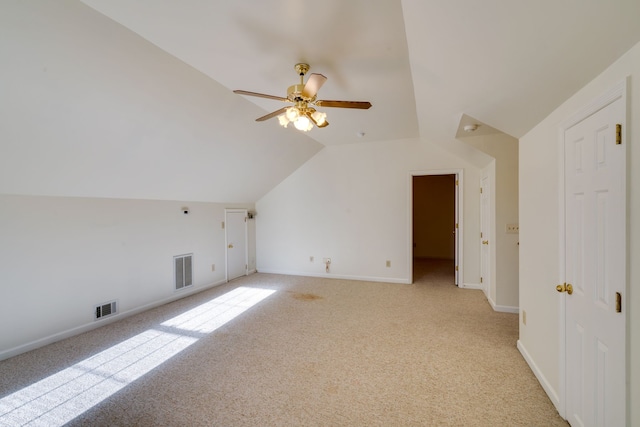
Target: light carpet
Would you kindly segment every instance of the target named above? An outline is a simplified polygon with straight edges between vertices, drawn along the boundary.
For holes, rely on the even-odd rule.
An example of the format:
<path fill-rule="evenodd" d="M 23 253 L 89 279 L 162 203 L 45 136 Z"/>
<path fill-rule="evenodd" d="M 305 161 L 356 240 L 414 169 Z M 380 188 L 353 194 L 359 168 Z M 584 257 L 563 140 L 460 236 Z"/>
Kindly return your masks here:
<path fill-rule="evenodd" d="M 197 341 L 69 422 L 73 426 L 483 426 L 566 426 L 517 349 L 518 315 L 494 312 L 481 291 L 460 289 L 454 285 L 450 262 L 423 261 L 415 265 L 415 284 L 409 285 L 263 274 L 255 274 L 28 353 L 0 362 L 0 399 L 83 360 L 239 287 L 269 289 L 275 292 L 208 334 L 195 334 Z"/>

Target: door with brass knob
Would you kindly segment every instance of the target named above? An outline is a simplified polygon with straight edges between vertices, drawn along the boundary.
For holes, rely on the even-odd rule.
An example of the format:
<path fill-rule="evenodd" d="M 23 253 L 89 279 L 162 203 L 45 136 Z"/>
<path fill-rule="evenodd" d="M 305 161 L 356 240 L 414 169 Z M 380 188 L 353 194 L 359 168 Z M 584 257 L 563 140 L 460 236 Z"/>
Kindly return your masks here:
<path fill-rule="evenodd" d="M 492 230 L 494 225 L 491 212 L 492 208 L 492 189 L 493 173 L 488 168 L 483 171 L 480 184 L 480 244 L 480 282 L 486 297 L 490 300 L 495 300 L 496 296 L 495 283 L 494 285 L 492 270 L 494 263 L 492 259 L 495 255 L 494 248 L 489 243 L 489 238 L 494 235 Z"/>
<path fill-rule="evenodd" d="M 225 212 L 225 234 L 227 247 L 226 254 L 226 278 L 228 281 L 247 274 L 248 270 L 248 252 L 247 229 L 247 211 L 244 209 L 227 209 Z"/>
<path fill-rule="evenodd" d="M 626 282 L 626 241 L 625 144 L 616 144 L 616 123 L 621 123 L 625 116 L 625 102 L 622 96 L 604 98 L 601 108 L 588 107 L 586 115 L 564 130 L 563 144 L 564 152 L 563 188 L 564 202 L 564 261 L 562 281 L 567 282 L 556 287 L 557 291 L 568 294 L 562 299 L 564 321 L 562 333 L 565 352 L 561 350 L 565 388 L 561 393 L 566 412 L 565 417 L 571 426 L 623 426 L 628 424 L 625 416 L 627 412 L 625 390 L 628 379 L 626 372 L 626 327 L 625 315 L 621 313 Z M 620 88 L 618 93 L 622 94 L 627 90 Z"/>

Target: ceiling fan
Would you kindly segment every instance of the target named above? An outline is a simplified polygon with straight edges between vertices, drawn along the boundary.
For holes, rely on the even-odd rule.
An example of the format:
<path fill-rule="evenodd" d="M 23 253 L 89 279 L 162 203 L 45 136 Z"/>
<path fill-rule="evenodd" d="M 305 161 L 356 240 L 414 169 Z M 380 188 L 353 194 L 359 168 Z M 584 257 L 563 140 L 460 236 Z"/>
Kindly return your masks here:
<path fill-rule="evenodd" d="M 297 63 L 294 68 L 300 77 L 300 83 L 290 86 L 287 91 L 287 97 L 282 97 L 241 90 L 233 90 L 236 94 L 266 98 L 294 104 L 293 106 L 285 107 L 256 119 L 256 121 L 264 121 L 277 116 L 281 125 L 285 128 L 291 122 L 299 130 L 307 132 L 312 129 L 314 125 L 320 128 L 328 126 L 325 113 L 317 111 L 315 107 L 329 107 L 363 109 L 368 109 L 373 105 L 367 101 L 350 101 L 320 100 L 316 99 L 318 91 L 327 79 L 323 74 L 311 73 L 305 84 L 304 77 L 310 69 L 310 65 L 303 63 Z"/>

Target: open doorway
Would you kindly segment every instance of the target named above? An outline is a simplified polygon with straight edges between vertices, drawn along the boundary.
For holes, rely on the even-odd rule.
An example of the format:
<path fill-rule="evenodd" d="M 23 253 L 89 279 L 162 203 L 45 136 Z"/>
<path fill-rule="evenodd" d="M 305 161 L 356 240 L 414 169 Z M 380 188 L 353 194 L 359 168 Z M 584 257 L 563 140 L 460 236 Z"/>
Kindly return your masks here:
<path fill-rule="evenodd" d="M 412 247 L 413 283 L 426 281 L 457 285 L 459 278 L 458 248 L 459 244 L 458 209 L 458 187 L 459 181 L 457 173 L 427 173 L 419 175 L 413 174 L 412 179 Z"/>

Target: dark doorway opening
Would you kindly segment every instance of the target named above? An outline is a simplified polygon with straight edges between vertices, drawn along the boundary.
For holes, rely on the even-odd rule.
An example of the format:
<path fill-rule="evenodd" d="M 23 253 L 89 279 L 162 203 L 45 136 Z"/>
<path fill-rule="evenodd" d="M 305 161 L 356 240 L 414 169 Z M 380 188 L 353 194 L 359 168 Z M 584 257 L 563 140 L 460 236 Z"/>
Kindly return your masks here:
<path fill-rule="evenodd" d="M 455 285 L 456 277 L 455 273 L 456 263 L 456 174 L 446 174 L 442 175 L 429 175 L 413 176 L 413 213 L 413 283 L 425 281 L 446 283 Z"/>

